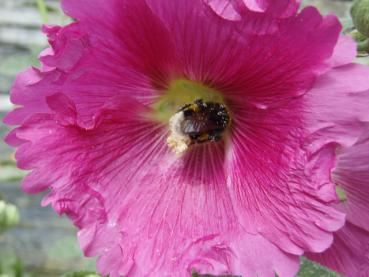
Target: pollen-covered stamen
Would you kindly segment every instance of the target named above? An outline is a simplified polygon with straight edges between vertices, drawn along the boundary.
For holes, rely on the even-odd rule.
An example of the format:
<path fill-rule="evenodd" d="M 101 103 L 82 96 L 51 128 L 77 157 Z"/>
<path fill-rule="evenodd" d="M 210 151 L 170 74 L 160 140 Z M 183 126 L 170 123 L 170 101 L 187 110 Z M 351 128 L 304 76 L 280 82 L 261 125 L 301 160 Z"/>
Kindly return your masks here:
<path fill-rule="evenodd" d="M 230 123 L 230 117 L 225 105 L 223 104 L 212 102 L 204 102 L 201 98 L 193 102 L 184 106 L 174 115 L 169 120 L 170 135 L 167 140 L 169 146 L 173 149 L 175 153 L 180 155 L 186 151 L 189 146 L 197 143 L 214 142 L 221 140 L 224 132 Z"/>

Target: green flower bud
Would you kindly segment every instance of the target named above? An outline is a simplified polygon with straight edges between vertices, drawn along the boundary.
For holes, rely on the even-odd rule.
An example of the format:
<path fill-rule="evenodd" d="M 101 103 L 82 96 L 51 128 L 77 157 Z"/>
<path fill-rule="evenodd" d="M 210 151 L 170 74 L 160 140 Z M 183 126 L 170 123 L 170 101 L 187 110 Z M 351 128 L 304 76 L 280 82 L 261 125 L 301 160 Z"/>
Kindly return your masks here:
<path fill-rule="evenodd" d="M 362 42 L 367 40 L 367 37 L 358 31 L 356 30 L 353 31 L 348 34 L 357 42 Z"/>
<path fill-rule="evenodd" d="M 358 31 L 367 37 L 369 37 L 369 0 L 356 0 L 353 5 L 351 9 L 351 13 L 353 20 L 355 26 Z"/>

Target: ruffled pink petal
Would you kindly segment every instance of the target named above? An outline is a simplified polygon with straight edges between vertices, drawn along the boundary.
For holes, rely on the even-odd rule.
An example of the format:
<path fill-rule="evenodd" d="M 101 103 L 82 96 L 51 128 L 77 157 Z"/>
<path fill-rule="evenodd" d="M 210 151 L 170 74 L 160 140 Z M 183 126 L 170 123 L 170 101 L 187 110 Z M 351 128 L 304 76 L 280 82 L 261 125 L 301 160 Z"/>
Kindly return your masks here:
<path fill-rule="evenodd" d="M 304 96 L 306 103 L 306 113 L 307 123 L 310 135 L 306 143 L 309 144 L 309 148 L 314 151 L 323 145 L 331 142 L 335 142 L 345 147 L 352 146 L 361 135 L 365 126 L 365 122 L 369 122 L 369 115 L 368 111 L 369 101 L 369 85 L 367 77 L 369 73 L 369 68 L 356 64 L 350 64 L 335 68 L 319 77 L 316 82 L 312 90 Z"/>
<path fill-rule="evenodd" d="M 263 12 L 265 12 L 267 10 L 269 2 L 268 0 L 267 1 L 261 0 L 243 0 L 244 4 L 250 9 L 254 11 Z"/>
<path fill-rule="evenodd" d="M 250 13 L 245 10 L 245 6 L 248 11 L 259 13 L 263 13 L 263 17 L 279 18 L 277 19 L 287 17 L 294 15 L 297 11 L 300 5 L 300 1 L 290 0 L 275 1 L 265 0 L 203 0 L 207 3 L 214 9 L 214 11 L 224 18 L 230 20 L 240 20 L 246 13 Z"/>
<path fill-rule="evenodd" d="M 83 33 L 80 29 L 79 23 L 73 23 L 63 28 L 58 26 L 43 26 L 43 31 L 48 37 L 49 42 L 52 48 L 49 48 L 43 51 L 40 56 L 40 60 L 44 67 L 47 67 L 45 71 L 48 69 L 57 68 L 63 72 L 67 72 L 73 70 L 78 64 L 89 52 L 89 40 L 88 35 Z"/>
<path fill-rule="evenodd" d="M 334 46 L 337 41 L 341 27 L 337 19 L 331 16 L 323 18 L 315 8 L 306 8 L 297 16 L 281 20 L 278 25 L 266 15 L 262 13 L 249 12 L 249 18 L 239 21 L 230 21 L 220 18 L 209 9 L 205 9 L 203 1 L 195 0 L 189 5 L 187 1 L 159 1 L 147 0 L 153 11 L 163 22 L 173 35 L 173 39 L 179 58 L 184 61 L 184 73 L 187 78 L 196 80 L 210 85 L 223 92 L 234 102 L 241 102 L 261 106 L 276 105 L 302 94 L 313 85 L 314 79 L 318 73 L 327 67 L 326 62 L 332 55 Z M 272 28 L 271 33 L 257 32 L 260 28 L 265 29 Z"/>
<path fill-rule="evenodd" d="M 346 226 L 335 234 L 334 242 L 331 248 L 321 254 L 309 254 L 308 257 L 320 263 L 349 277 L 360 276 L 365 276 L 369 274 L 369 219 L 368 215 L 369 207 L 367 200 L 369 196 L 369 160 L 368 156 L 369 150 L 369 133 L 367 127 L 366 131 L 354 145 L 348 148 L 340 149 L 336 168 L 333 173 L 333 181 L 345 192 L 346 200 L 337 205 L 337 209 L 345 213 L 347 221 Z"/>
<path fill-rule="evenodd" d="M 336 233 L 335 236 L 333 245 L 323 253 L 319 254 L 307 254 L 307 257 L 348 277 L 367 276 L 369 275 L 369 232 L 366 231 L 350 223 L 346 223 L 345 227 Z"/>
<path fill-rule="evenodd" d="M 246 234 L 236 238 L 231 244 L 231 249 L 237 258 L 233 260 L 234 273 L 241 272 L 243 276 L 276 276 L 274 275 L 290 277 L 295 276 L 299 269 L 300 260 L 298 256 L 287 254 L 275 245 L 260 235 L 256 235 Z"/>
<path fill-rule="evenodd" d="M 241 18 L 240 14 L 232 1 L 220 0 L 207 0 L 206 3 L 220 16 L 225 19 L 230 20 L 240 20 Z"/>
<path fill-rule="evenodd" d="M 130 1 L 116 9 L 113 1 L 106 2 L 101 9 L 87 8 L 99 3 L 77 1 L 64 1 L 63 5 L 67 11 L 79 11 L 75 16 L 80 20 L 65 27 L 44 27 L 44 32 L 48 35 L 51 48 L 43 52 L 40 58 L 43 65 L 41 69 L 29 69 L 18 76 L 12 89 L 11 96 L 12 103 L 23 106 L 9 114 L 5 121 L 9 124 L 19 125 L 30 115 L 37 112 L 49 112 L 46 100 L 47 96 L 57 93 L 68 95 L 76 104 L 79 113 L 87 125 L 91 123 L 92 117 L 108 100 L 118 96 L 123 98 L 128 95 L 143 103 L 152 103 L 154 99 L 180 67 L 180 62 L 176 57 L 175 49 L 172 44 L 169 32 L 143 1 Z M 96 17 L 105 12 L 116 15 L 110 17 L 105 15 L 104 18 L 118 19 L 110 24 L 96 20 L 91 25 L 92 15 L 88 16 L 82 12 L 93 12 Z"/>
<path fill-rule="evenodd" d="M 328 144 L 313 153 L 308 154 L 300 148 L 304 133 L 300 109 L 301 102 L 297 100 L 282 108 L 271 110 L 242 110 L 242 108 L 235 110 L 234 125 L 231 144 L 233 149 L 229 154 L 228 159 L 229 163 L 228 168 L 230 174 L 228 182 L 233 201 L 237 206 L 238 217 L 245 229 L 250 232 L 259 233 L 288 253 L 300 255 L 305 251 L 320 252 L 329 247 L 333 239 L 332 232 L 342 227 L 344 223 L 344 215 L 328 205 L 336 201 L 335 186 L 331 183 L 329 173 L 334 166 L 336 145 Z M 294 111 L 293 115 L 288 111 Z"/>
<path fill-rule="evenodd" d="M 336 67 L 346 65 L 353 62 L 356 57 L 357 53 L 357 47 L 356 43 L 351 37 L 347 36 L 340 36 L 331 58 L 329 61 L 330 67 Z"/>
<path fill-rule="evenodd" d="M 97 56 L 106 59 L 105 66 L 112 69 L 127 66 L 131 72 L 134 70 L 151 78 L 151 82 L 159 88 L 166 84 L 170 78 L 177 73 L 181 66 L 175 51 L 176 50 L 172 42 L 171 34 L 148 6 L 144 0 L 130 1 L 119 1 L 115 0 L 106 2 L 98 0 L 89 1 L 85 0 L 76 2 L 72 0 L 63 0 L 62 4 L 64 11 L 71 16 L 77 19 L 83 29 L 89 33 L 93 48 L 98 47 Z M 99 6 L 98 10 L 92 7 Z M 116 60 L 116 62 L 110 65 L 107 63 L 111 63 Z"/>
<path fill-rule="evenodd" d="M 273 16 L 278 18 L 289 17 L 295 14 L 298 10 L 301 1 L 297 0 L 283 0 L 279 1 L 267 0 L 242 0 L 248 9 L 258 12 L 264 12 L 269 16 Z"/>
<path fill-rule="evenodd" d="M 72 18 L 79 20 L 84 20 L 97 22 L 97 25 L 108 26 L 113 27 L 111 26 L 115 23 L 114 20 L 119 20 L 118 17 L 119 17 L 117 13 L 122 6 L 122 1 L 118 0 L 105 1 L 103 0 L 96 0 L 88 1 L 84 0 L 80 1 L 66 0 L 62 0 L 61 3 L 63 10 L 66 14 Z"/>
<path fill-rule="evenodd" d="M 336 207 L 347 214 L 347 221 L 348 221 L 368 231 L 369 231 L 369 205 L 368 201 L 369 195 L 369 129 L 367 128 L 367 130 L 355 144 L 355 145 L 347 149 L 342 149 L 340 152 L 336 168 L 333 174 L 333 179 L 336 184 L 342 188 L 348 199 Z"/>

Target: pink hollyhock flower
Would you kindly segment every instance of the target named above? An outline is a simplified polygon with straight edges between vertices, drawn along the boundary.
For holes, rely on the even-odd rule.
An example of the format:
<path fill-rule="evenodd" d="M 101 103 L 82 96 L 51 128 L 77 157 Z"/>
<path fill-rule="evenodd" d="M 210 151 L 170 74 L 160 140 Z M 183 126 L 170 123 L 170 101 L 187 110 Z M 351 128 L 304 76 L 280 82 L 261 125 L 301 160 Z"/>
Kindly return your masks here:
<path fill-rule="evenodd" d="M 40 55 L 41 69 L 31 68 L 19 75 L 11 91 L 11 99 L 18 107 L 5 118 L 6 124 L 18 126 L 7 137 L 8 143 L 18 148 L 16 155 L 19 167 L 31 171 L 23 181 L 23 189 L 32 194 L 49 189 L 42 205 L 51 204 L 57 213 L 68 215 L 80 230 L 78 234 L 81 246 L 87 256 L 98 256 L 97 267 L 101 273 L 116 276 L 189 276 L 191 272 L 253 276 L 294 276 L 299 269 L 299 257 L 305 253 L 321 253 L 331 246 L 335 232 L 344 225 L 346 210 L 335 208 L 340 202 L 331 174 L 336 164 L 338 150 L 354 147 L 369 117 L 369 68 L 351 63 L 355 55 L 355 43 L 340 35 L 341 27 L 335 16 L 322 17 L 315 8 L 309 7 L 299 12 L 297 1 L 207 0 L 62 0 L 63 10 L 77 21 L 65 27 L 44 27 L 51 46 Z"/>

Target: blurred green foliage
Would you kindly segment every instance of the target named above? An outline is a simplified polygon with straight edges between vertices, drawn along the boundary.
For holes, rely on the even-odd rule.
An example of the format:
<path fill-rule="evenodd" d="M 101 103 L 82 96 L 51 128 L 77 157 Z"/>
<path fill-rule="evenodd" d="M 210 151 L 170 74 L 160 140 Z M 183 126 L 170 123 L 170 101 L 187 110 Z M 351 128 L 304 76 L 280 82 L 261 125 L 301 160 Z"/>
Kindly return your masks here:
<path fill-rule="evenodd" d="M 40 14 L 43 20 L 43 21 L 45 24 L 48 23 L 49 19 L 48 10 L 47 5 L 46 5 L 44 0 L 36 0 L 37 6 Z"/>
<path fill-rule="evenodd" d="M 18 210 L 16 206 L 12 204 L 9 204 L 2 200 L 0 200 L 0 234 L 4 233 L 7 230 L 12 227 L 13 227 L 19 223 L 20 218 Z"/>
<path fill-rule="evenodd" d="M 93 272 L 85 271 L 79 271 L 81 272 L 77 272 L 67 273 L 61 276 L 64 277 L 99 277 L 101 276 Z"/>

